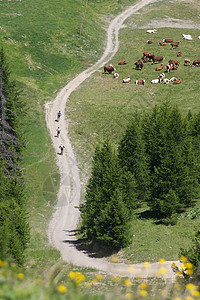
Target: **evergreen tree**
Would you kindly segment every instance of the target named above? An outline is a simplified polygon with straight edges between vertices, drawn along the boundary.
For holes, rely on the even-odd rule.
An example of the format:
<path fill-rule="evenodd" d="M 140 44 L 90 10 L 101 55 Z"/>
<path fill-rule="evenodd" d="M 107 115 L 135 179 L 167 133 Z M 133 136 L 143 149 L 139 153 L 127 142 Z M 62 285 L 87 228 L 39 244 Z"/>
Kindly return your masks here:
<path fill-rule="evenodd" d="M 150 193 L 149 206 L 160 215 L 164 217 L 169 217 L 175 213 L 183 210 L 193 204 L 193 199 L 196 193 L 197 183 L 195 172 L 196 164 L 193 152 L 192 140 L 188 136 L 184 120 L 177 108 L 172 106 L 169 102 L 167 102 L 160 106 L 156 106 L 150 114 L 145 116 L 143 125 L 146 144 L 146 151 L 149 157 L 150 175 Z"/>
<path fill-rule="evenodd" d="M 128 243 L 128 227 L 127 223 L 130 219 L 134 201 L 138 199 L 130 199 L 135 193 L 131 190 L 135 187 L 133 179 L 129 180 L 131 177 L 123 173 L 119 165 L 115 152 L 109 142 L 105 142 L 101 148 L 97 146 L 94 156 L 92 173 L 86 191 L 86 202 L 80 207 L 82 219 L 82 227 L 90 239 L 104 244 L 109 248 L 111 247 L 118 248 Z"/>
<path fill-rule="evenodd" d="M 121 167 L 131 173 L 135 178 L 137 188 L 138 198 L 144 200 L 148 198 L 149 172 L 147 157 L 145 151 L 145 145 L 143 137 L 143 134 L 141 126 L 142 122 L 142 117 L 135 113 L 132 123 L 128 127 L 119 145 L 119 160 Z"/>

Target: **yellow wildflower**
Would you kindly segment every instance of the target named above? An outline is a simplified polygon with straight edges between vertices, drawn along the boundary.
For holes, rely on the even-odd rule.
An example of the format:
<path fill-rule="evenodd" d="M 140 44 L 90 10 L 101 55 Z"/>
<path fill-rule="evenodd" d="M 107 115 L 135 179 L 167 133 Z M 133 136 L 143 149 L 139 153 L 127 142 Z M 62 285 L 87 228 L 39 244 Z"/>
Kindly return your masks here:
<path fill-rule="evenodd" d="M 164 259 L 159 259 L 160 264 L 165 264 L 166 260 Z"/>
<path fill-rule="evenodd" d="M 100 281 L 102 280 L 103 276 L 100 274 L 99 273 L 96 277 L 97 280 Z"/>
<path fill-rule="evenodd" d="M 7 263 L 4 261 L 0 260 L 0 267 L 6 266 Z"/>
<path fill-rule="evenodd" d="M 18 275 L 18 279 L 22 280 L 23 278 L 24 280 L 24 274 L 22 273 L 18 273 L 17 277 Z"/>
<path fill-rule="evenodd" d="M 78 272 L 77 272 L 75 280 L 77 284 L 79 284 L 85 281 L 85 277 L 82 273 Z"/>
<path fill-rule="evenodd" d="M 147 283 L 146 282 L 142 282 L 139 287 L 141 288 L 139 289 L 146 289 L 147 287 Z"/>
<path fill-rule="evenodd" d="M 193 270 L 191 269 L 189 269 L 185 272 L 187 272 L 187 275 L 192 275 L 193 274 Z"/>
<path fill-rule="evenodd" d="M 71 271 L 68 276 L 70 277 L 68 278 L 74 279 L 76 276 L 76 272 Z"/>
<path fill-rule="evenodd" d="M 59 285 L 58 287 L 58 291 L 61 293 L 65 293 L 67 290 L 66 286 L 64 285 Z"/>
<path fill-rule="evenodd" d="M 131 299 L 133 297 L 133 293 L 127 293 L 126 296 L 127 299 Z"/>
<path fill-rule="evenodd" d="M 143 265 L 144 268 L 148 268 L 150 266 L 149 262 L 144 262 Z"/>
<path fill-rule="evenodd" d="M 128 287 L 130 287 L 132 284 L 130 280 L 128 279 L 127 278 L 124 282 L 124 284 Z"/>
<path fill-rule="evenodd" d="M 176 297 L 175 300 L 182 300 L 182 298 L 178 297 Z"/>
<path fill-rule="evenodd" d="M 120 281 L 120 277 L 118 276 L 113 276 L 113 278 L 112 278 L 114 282 L 119 282 Z"/>
<path fill-rule="evenodd" d="M 96 285 L 98 282 L 98 280 L 97 279 L 93 279 L 92 282 L 92 284 Z"/>
<path fill-rule="evenodd" d="M 188 262 L 188 263 L 185 264 L 185 267 L 188 269 L 193 269 L 194 265 L 193 267 L 193 264 Z"/>
<path fill-rule="evenodd" d="M 196 290 L 192 290 L 191 292 L 192 296 L 197 297 L 199 297 L 200 296 L 200 292 Z"/>
<path fill-rule="evenodd" d="M 196 286 L 194 284 L 190 283 L 186 285 L 186 287 L 189 291 L 194 290 L 196 290 Z"/>
<path fill-rule="evenodd" d="M 182 263 L 186 263 L 187 262 L 187 258 L 184 256 L 182 256 L 181 255 L 180 260 Z"/>
<path fill-rule="evenodd" d="M 166 269 L 164 268 L 160 268 L 160 273 L 162 276 L 166 275 Z"/>
<path fill-rule="evenodd" d="M 141 290 L 140 293 L 141 298 L 142 297 L 146 297 L 147 295 L 147 291 L 145 290 Z"/>
<path fill-rule="evenodd" d="M 194 300 L 194 298 L 190 296 L 188 296 L 184 299 L 189 300 Z"/>

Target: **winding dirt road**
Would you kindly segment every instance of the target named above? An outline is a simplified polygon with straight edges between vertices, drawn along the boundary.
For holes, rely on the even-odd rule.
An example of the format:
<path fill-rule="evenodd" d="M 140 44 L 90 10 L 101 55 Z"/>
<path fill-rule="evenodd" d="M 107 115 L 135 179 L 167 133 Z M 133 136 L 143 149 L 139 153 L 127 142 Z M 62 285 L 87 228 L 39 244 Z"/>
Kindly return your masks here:
<path fill-rule="evenodd" d="M 51 221 L 49 225 L 48 232 L 49 240 L 54 247 L 60 251 L 63 260 L 78 266 L 89 267 L 112 274 L 133 277 L 137 276 L 144 277 L 154 277 L 161 267 L 160 263 L 152 263 L 150 267 L 146 267 L 142 264 L 129 265 L 109 262 L 101 258 L 96 258 L 82 250 L 78 249 L 75 233 L 80 214 L 76 207 L 79 206 L 81 184 L 80 183 L 79 172 L 75 156 L 68 135 L 67 121 L 64 113 L 67 100 L 71 93 L 85 80 L 114 57 L 118 49 L 119 44 L 118 37 L 119 31 L 125 20 L 145 6 L 158 1 L 156 0 L 141 0 L 136 4 L 129 8 L 119 15 L 111 22 L 107 32 L 107 46 L 101 58 L 91 67 L 78 75 L 63 88 L 58 94 L 54 101 L 46 104 L 46 120 L 54 148 L 57 154 L 57 164 L 59 168 L 61 178 L 60 189 L 58 195 L 58 201 Z M 166 262 L 164 266 L 166 270 L 165 278 L 175 278 L 171 268 L 171 262 Z M 59 123 L 55 122 L 57 110 L 61 110 L 63 114 L 60 119 Z M 56 130 L 59 124 L 62 130 L 59 138 L 55 137 Z M 62 143 L 65 147 L 63 155 L 59 155 L 59 145 Z M 130 266 L 132 268 L 130 273 Z"/>

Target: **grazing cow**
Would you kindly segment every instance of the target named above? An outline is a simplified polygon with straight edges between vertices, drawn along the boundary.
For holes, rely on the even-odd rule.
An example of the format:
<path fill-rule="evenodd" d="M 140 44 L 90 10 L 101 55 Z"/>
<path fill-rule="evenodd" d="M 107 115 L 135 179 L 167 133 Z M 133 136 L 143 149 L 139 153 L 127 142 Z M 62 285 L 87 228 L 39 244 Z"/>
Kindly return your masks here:
<path fill-rule="evenodd" d="M 144 85 L 145 84 L 145 80 L 136 80 L 135 84 L 138 85 Z"/>
<path fill-rule="evenodd" d="M 160 78 L 155 79 L 151 80 L 152 85 L 153 84 L 156 84 L 161 82 Z"/>
<path fill-rule="evenodd" d="M 176 47 L 179 47 L 180 42 L 173 42 L 171 43 L 172 49 L 178 48 Z"/>
<path fill-rule="evenodd" d="M 192 39 L 191 35 L 185 35 L 182 37 L 186 40 L 193 40 L 193 37 Z"/>
<path fill-rule="evenodd" d="M 136 63 L 135 61 L 136 69 L 141 70 L 142 70 L 143 66 L 143 64 L 142 60 L 138 60 Z"/>
<path fill-rule="evenodd" d="M 200 60 L 194 60 L 192 64 L 192 66 L 195 66 L 193 67 L 198 66 L 199 66 L 200 62 Z"/>
<path fill-rule="evenodd" d="M 164 84 L 169 84 L 170 80 L 166 78 L 164 78 L 163 81 Z"/>
<path fill-rule="evenodd" d="M 127 83 L 131 81 L 130 76 L 127 77 L 129 78 L 123 79 L 123 83 Z"/>
<path fill-rule="evenodd" d="M 116 70 L 111 63 L 109 66 L 104 66 L 104 73 L 108 72 L 110 74 L 114 71 Z"/>
<path fill-rule="evenodd" d="M 189 65 L 187 64 L 191 65 L 191 60 L 187 58 L 184 60 L 184 65 Z"/>
<path fill-rule="evenodd" d="M 161 64 L 161 66 L 156 67 L 155 71 L 156 70 L 157 71 L 161 71 L 163 68 L 163 64 Z"/>
<path fill-rule="evenodd" d="M 172 69 L 174 65 L 171 63 L 172 64 L 168 63 L 166 67 L 167 71 L 168 74 Z"/>
<path fill-rule="evenodd" d="M 180 64 L 180 61 L 176 60 L 169 60 L 170 61 L 167 63 L 172 64 L 174 65 L 177 66 Z"/>
<path fill-rule="evenodd" d="M 174 80 L 173 83 L 174 84 L 180 84 L 181 83 L 181 79 L 179 78 L 178 80 Z"/>
<path fill-rule="evenodd" d="M 156 33 L 158 31 L 155 29 L 151 30 L 148 30 L 145 32 L 150 33 Z"/>
<path fill-rule="evenodd" d="M 149 60 L 149 63 L 152 59 L 153 61 L 153 57 L 156 55 L 150 53 L 146 56 Z"/>
<path fill-rule="evenodd" d="M 146 56 L 144 56 L 141 58 L 143 61 L 143 63 L 147 63 L 148 62 L 148 58 L 147 60 Z"/>
<path fill-rule="evenodd" d="M 200 40 L 200 36 L 198 36 L 199 41 Z"/>
<path fill-rule="evenodd" d="M 125 61 L 121 61 L 123 62 L 119 62 L 118 65 L 124 65 L 128 63 Z"/>
<path fill-rule="evenodd" d="M 182 34 L 183 38 L 187 37 L 191 37 L 191 35 L 189 34 Z"/>
<path fill-rule="evenodd" d="M 114 73 L 113 76 L 115 78 L 119 78 L 119 74 L 118 73 Z"/>
<path fill-rule="evenodd" d="M 170 43 L 174 42 L 173 41 L 173 39 L 163 39 L 163 42 Z"/>
<path fill-rule="evenodd" d="M 159 45 L 162 46 L 166 46 L 168 44 L 165 42 L 160 42 Z"/>
<path fill-rule="evenodd" d="M 173 77 L 169 80 L 172 82 L 177 81 L 177 78 L 175 77 Z"/>
<path fill-rule="evenodd" d="M 164 60 L 164 56 L 155 56 L 155 54 L 152 58 L 153 62 L 153 64 L 156 62 L 160 62 Z"/>
<path fill-rule="evenodd" d="M 160 83 L 165 77 L 165 73 L 161 73 L 158 77 Z"/>
<path fill-rule="evenodd" d="M 147 40 L 147 44 L 153 44 L 153 41 L 151 40 Z"/>
<path fill-rule="evenodd" d="M 148 52 L 143 52 L 143 57 L 147 57 L 150 53 Z"/>
<path fill-rule="evenodd" d="M 177 54 L 177 57 L 181 57 L 182 56 L 182 52 L 179 51 Z"/>

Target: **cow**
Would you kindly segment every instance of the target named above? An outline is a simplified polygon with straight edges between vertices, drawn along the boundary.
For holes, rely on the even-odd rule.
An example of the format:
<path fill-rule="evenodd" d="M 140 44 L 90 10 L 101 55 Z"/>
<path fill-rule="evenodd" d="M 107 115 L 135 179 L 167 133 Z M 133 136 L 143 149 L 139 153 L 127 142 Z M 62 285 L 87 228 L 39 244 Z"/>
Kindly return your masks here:
<path fill-rule="evenodd" d="M 145 84 L 145 80 L 136 80 L 135 84 L 138 85 L 144 85 Z"/>
<path fill-rule="evenodd" d="M 182 52 L 179 51 L 177 54 L 177 57 L 181 57 L 182 56 Z"/>
<path fill-rule="evenodd" d="M 123 83 L 127 83 L 131 81 L 131 79 L 129 75 L 128 78 L 124 79 L 123 78 Z"/>
<path fill-rule="evenodd" d="M 166 67 L 167 71 L 168 74 L 172 69 L 174 65 L 171 63 L 172 64 L 168 63 Z"/>
<path fill-rule="evenodd" d="M 160 42 L 159 45 L 162 46 L 166 46 L 168 44 L 165 42 Z"/>
<path fill-rule="evenodd" d="M 150 61 L 154 59 L 152 58 L 156 55 L 150 53 L 146 56 L 149 60 Z"/>
<path fill-rule="evenodd" d="M 147 44 L 153 44 L 153 41 L 151 40 L 147 40 Z"/>
<path fill-rule="evenodd" d="M 192 35 L 184 35 L 183 33 L 183 38 L 186 40 L 192 40 L 194 39 L 190 36 Z"/>
<path fill-rule="evenodd" d="M 148 30 L 145 32 L 150 33 L 156 33 L 158 31 L 155 29 L 151 30 Z"/>
<path fill-rule="evenodd" d="M 180 78 L 177 80 L 173 81 L 173 84 L 180 84 L 181 83 L 181 79 Z"/>
<path fill-rule="evenodd" d="M 177 78 L 175 77 L 173 77 L 169 80 L 172 82 L 177 81 Z"/>
<path fill-rule="evenodd" d="M 186 58 L 184 61 L 184 65 L 189 65 L 187 64 L 191 65 L 192 64 L 190 59 Z"/>
<path fill-rule="evenodd" d="M 199 41 L 200 40 L 200 36 L 198 36 Z"/>
<path fill-rule="evenodd" d="M 165 77 L 165 73 L 161 73 L 158 77 L 159 80 L 160 78 L 160 83 Z"/>
<path fill-rule="evenodd" d="M 123 62 L 119 62 L 118 65 L 124 65 L 128 63 L 125 61 L 121 61 Z"/>
<path fill-rule="evenodd" d="M 147 57 L 150 53 L 151 52 L 143 52 L 143 57 Z"/>
<path fill-rule="evenodd" d="M 104 66 L 104 73 L 108 72 L 110 74 L 114 71 L 116 70 L 111 63 L 109 66 Z"/>
<path fill-rule="evenodd" d="M 141 58 L 143 61 L 143 63 L 147 63 L 148 62 L 148 58 L 147 60 L 146 56 L 144 56 Z"/>
<path fill-rule="evenodd" d="M 194 60 L 192 64 L 192 66 L 195 66 L 193 67 L 198 66 L 199 66 L 200 62 L 200 60 Z"/>
<path fill-rule="evenodd" d="M 168 43 L 172 43 L 173 41 L 173 39 L 163 39 L 163 42 Z"/>
<path fill-rule="evenodd" d="M 155 54 L 152 58 L 153 62 L 153 64 L 156 62 L 160 62 L 164 60 L 164 56 L 155 56 Z"/>
<path fill-rule="evenodd" d="M 119 74 L 118 73 L 114 73 L 113 76 L 115 78 L 119 78 Z"/>
<path fill-rule="evenodd" d="M 172 49 L 178 48 L 176 47 L 179 47 L 180 42 L 173 42 L 171 43 Z"/>
<path fill-rule="evenodd" d="M 161 66 L 156 67 L 155 71 L 156 70 L 157 71 L 161 71 L 163 68 L 163 64 L 161 64 Z"/>
<path fill-rule="evenodd" d="M 143 64 L 142 60 L 138 60 L 136 63 L 135 61 L 136 69 L 141 70 L 143 69 Z"/>
<path fill-rule="evenodd" d="M 160 78 L 155 79 L 151 80 L 152 85 L 153 84 L 156 84 L 161 82 Z"/>
<path fill-rule="evenodd" d="M 166 78 L 164 78 L 163 81 L 164 84 L 169 84 L 170 80 Z"/>
<path fill-rule="evenodd" d="M 180 61 L 176 60 L 169 60 L 170 61 L 167 63 L 172 64 L 174 65 L 177 66 L 180 64 Z"/>

